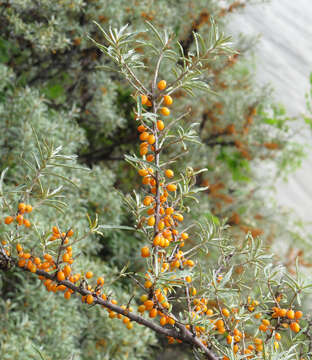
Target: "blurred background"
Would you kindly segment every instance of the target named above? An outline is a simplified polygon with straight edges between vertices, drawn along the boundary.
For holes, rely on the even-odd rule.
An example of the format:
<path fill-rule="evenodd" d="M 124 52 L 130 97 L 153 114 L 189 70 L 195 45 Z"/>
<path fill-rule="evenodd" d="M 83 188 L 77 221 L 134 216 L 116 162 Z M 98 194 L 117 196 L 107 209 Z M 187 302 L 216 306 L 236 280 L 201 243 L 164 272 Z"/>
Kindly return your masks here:
<path fill-rule="evenodd" d="M 227 29 L 236 35 L 242 32 L 249 36 L 254 36 L 258 38 L 258 44 L 255 49 L 256 63 L 256 77 L 260 84 L 268 84 L 274 89 L 273 98 L 285 107 L 288 115 L 295 116 L 302 116 L 306 111 L 306 100 L 305 96 L 310 90 L 309 76 L 312 71 L 312 26 L 310 25 L 312 17 L 312 8 L 310 0 L 299 0 L 295 2 L 290 0 L 278 1 L 272 0 L 245 8 L 243 12 L 233 15 Z M 307 145 L 308 156 L 303 162 L 301 168 L 288 178 L 288 182 L 280 181 L 276 182 L 276 189 L 279 202 L 287 207 L 292 209 L 311 226 L 312 222 L 311 216 L 312 184 L 312 156 L 310 151 L 312 142 L 311 132 L 298 128 L 297 138 L 303 137 Z"/>

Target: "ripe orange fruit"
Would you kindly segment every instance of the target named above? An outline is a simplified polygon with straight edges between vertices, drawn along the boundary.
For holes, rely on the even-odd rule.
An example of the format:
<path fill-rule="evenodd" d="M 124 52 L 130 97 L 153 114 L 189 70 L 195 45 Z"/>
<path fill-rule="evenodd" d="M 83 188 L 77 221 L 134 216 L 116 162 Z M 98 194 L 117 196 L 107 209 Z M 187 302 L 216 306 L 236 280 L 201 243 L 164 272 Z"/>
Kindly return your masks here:
<path fill-rule="evenodd" d="M 139 137 L 141 141 L 146 141 L 148 139 L 149 135 L 149 133 L 145 131 L 141 133 Z"/>
<path fill-rule="evenodd" d="M 24 226 L 26 227 L 30 227 L 31 225 L 31 224 L 29 220 L 24 218 L 23 221 Z"/>
<path fill-rule="evenodd" d="M 157 128 L 160 132 L 161 131 L 163 130 L 165 126 L 164 127 L 164 122 L 162 120 L 158 120 L 157 123 Z"/>
<path fill-rule="evenodd" d="M 148 175 L 148 170 L 144 169 L 139 169 L 138 172 L 139 175 L 143 177 L 147 175 Z"/>
<path fill-rule="evenodd" d="M 170 178 L 174 177 L 174 172 L 170 169 L 166 169 L 165 172 L 166 177 Z"/>
<path fill-rule="evenodd" d="M 145 95 L 141 95 L 141 99 L 142 105 L 145 105 L 147 103 L 148 99 L 149 98 Z"/>
<path fill-rule="evenodd" d="M 143 201 L 143 203 L 145 206 L 149 206 L 153 201 L 153 197 L 151 196 L 146 196 Z"/>
<path fill-rule="evenodd" d="M 24 259 L 20 259 L 18 262 L 18 266 L 20 267 L 24 267 L 26 263 L 26 260 Z"/>
<path fill-rule="evenodd" d="M 138 308 L 138 312 L 143 313 L 144 313 L 144 312 L 146 309 L 144 305 L 140 305 Z"/>
<path fill-rule="evenodd" d="M 296 319 L 300 319 L 303 315 L 302 311 L 296 311 L 295 313 L 295 317 Z"/>
<path fill-rule="evenodd" d="M 93 277 L 93 272 L 91 271 L 87 271 L 85 276 L 86 276 L 87 279 L 89 279 Z"/>
<path fill-rule="evenodd" d="M 297 333 L 300 331 L 300 327 L 298 323 L 296 322 L 292 322 L 290 325 L 291 330 Z"/>
<path fill-rule="evenodd" d="M 57 275 L 57 279 L 60 281 L 66 280 L 65 279 L 65 275 L 63 271 L 58 271 Z"/>
<path fill-rule="evenodd" d="M 155 318 L 157 315 L 157 310 L 158 309 L 154 308 L 150 310 L 149 315 L 150 318 Z"/>
<path fill-rule="evenodd" d="M 24 216 L 20 214 L 16 216 L 16 223 L 17 221 L 18 225 L 22 225 L 23 223 L 23 219 L 24 221 L 23 217 Z"/>
<path fill-rule="evenodd" d="M 12 216 L 8 216 L 6 217 L 4 222 L 6 223 L 4 224 L 9 224 L 13 222 L 14 218 Z"/>
<path fill-rule="evenodd" d="M 154 135 L 152 134 L 150 135 L 149 135 L 147 140 L 150 145 L 154 144 L 156 140 Z"/>
<path fill-rule="evenodd" d="M 162 316 L 160 319 L 160 324 L 161 326 L 165 326 L 167 324 L 167 320 L 166 316 Z"/>
<path fill-rule="evenodd" d="M 295 317 L 295 312 L 291 309 L 287 311 L 286 316 L 290 319 L 294 319 Z"/>
<path fill-rule="evenodd" d="M 64 298 L 68 300 L 69 300 L 71 296 L 71 293 L 68 289 L 64 294 Z"/>
<path fill-rule="evenodd" d="M 23 249 L 21 245 L 22 244 L 17 244 L 16 247 L 17 252 L 21 252 Z"/>
<path fill-rule="evenodd" d="M 153 284 L 152 283 L 150 280 L 147 280 L 146 282 L 145 280 L 144 287 L 148 289 L 149 288 L 151 288 Z"/>
<path fill-rule="evenodd" d="M 173 100 L 171 96 L 169 95 L 165 95 L 164 98 L 164 104 L 168 106 L 170 106 L 173 102 Z"/>
<path fill-rule="evenodd" d="M 104 284 L 104 278 L 103 277 L 99 277 L 97 280 L 97 284 L 103 286 Z"/>
<path fill-rule="evenodd" d="M 229 310 L 225 308 L 222 309 L 222 314 L 226 317 L 228 317 L 230 314 Z"/>
<path fill-rule="evenodd" d="M 153 216 L 151 216 L 149 217 L 147 222 L 149 226 L 154 226 L 155 222 L 155 217 Z"/>
<path fill-rule="evenodd" d="M 161 110 L 160 109 L 162 115 L 165 116 L 169 116 L 170 115 L 170 111 L 169 108 L 165 107 L 162 107 Z"/>
<path fill-rule="evenodd" d="M 65 276 L 68 277 L 70 275 L 71 271 L 71 268 L 68 264 L 64 266 L 63 271 Z"/>
<path fill-rule="evenodd" d="M 141 251 L 141 255 L 143 258 L 151 256 L 150 255 L 150 251 L 148 247 L 146 246 L 142 248 Z"/>
<path fill-rule="evenodd" d="M 167 190 L 171 192 L 173 192 L 177 190 L 177 186 L 174 184 L 168 184 L 167 186 Z"/>
<path fill-rule="evenodd" d="M 281 337 L 280 333 L 276 332 L 275 335 L 275 339 L 279 341 L 280 339 L 281 341 Z"/>
<path fill-rule="evenodd" d="M 70 237 L 74 234 L 74 232 L 71 228 L 69 231 L 68 229 L 67 236 Z"/>
<path fill-rule="evenodd" d="M 89 304 L 92 304 L 94 301 L 94 299 L 92 295 L 90 294 L 88 294 L 86 298 L 86 302 Z"/>
<path fill-rule="evenodd" d="M 157 85 L 158 89 L 161 91 L 162 91 L 166 88 L 167 84 L 165 80 L 160 80 Z"/>
<path fill-rule="evenodd" d="M 23 214 L 24 213 L 26 208 L 26 204 L 24 203 L 19 203 L 18 205 L 18 209 L 21 214 Z"/>
<path fill-rule="evenodd" d="M 129 323 L 128 322 L 126 326 L 127 328 L 127 329 L 131 330 L 133 328 L 133 324 L 134 323 L 130 322 Z"/>
<path fill-rule="evenodd" d="M 145 126 L 141 124 L 142 125 L 139 125 L 137 129 L 139 133 L 140 132 L 141 133 L 145 131 L 146 129 L 146 127 Z"/>
<path fill-rule="evenodd" d="M 151 310 L 153 308 L 154 304 L 152 300 L 146 300 L 145 302 L 144 300 L 144 305 L 146 309 L 147 310 Z"/>
<path fill-rule="evenodd" d="M 29 204 L 27 204 L 25 208 L 25 212 L 28 213 L 32 212 L 32 206 Z"/>

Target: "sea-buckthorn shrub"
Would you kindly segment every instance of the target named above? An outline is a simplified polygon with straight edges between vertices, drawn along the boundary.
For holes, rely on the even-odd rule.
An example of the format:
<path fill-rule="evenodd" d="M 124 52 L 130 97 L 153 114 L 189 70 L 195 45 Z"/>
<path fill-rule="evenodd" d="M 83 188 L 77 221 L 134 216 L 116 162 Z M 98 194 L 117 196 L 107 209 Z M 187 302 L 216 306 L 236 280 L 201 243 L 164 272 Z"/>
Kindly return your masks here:
<path fill-rule="evenodd" d="M 218 359 L 302 359 L 310 356 L 310 320 L 302 307 L 302 301 L 312 285 L 301 273 L 298 265 L 294 276 L 274 260 L 258 237 L 249 232 L 239 239 L 235 239 L 228 230 L 228 225 L 211 214 L 195 217 L 191 210 L 203 200 L 201 194 L 209 188 L 197 186 L 196 178 L 210 170 L 188 167 L 171 167 L 189 150 L 201 145 L 195 127 L 196 123 L 186 124 L 183 120 L 189 113 L 174 109 L 175 94 L 182 90 L 193 96 L 202 91 L 210 97 L 211 89 L 205 78 L 206 64 L 235 54 L 230 41 L 210 18 L 211 28 L 206 38 L 197 33 L 193 33 L 195 46 L 194 52 L 185 54 L 180 44 L 174 42 L 174 35 L 164 30 L 158 30 L 151 22 L 146 22 L 145 40 L 141 41 L 141 34 L 128 30 L 128 26 L 105 29 L 98 25 L 103 41 L 91 40 L 114 64 L 105 70 L 115 70 L 133 87 L 133 97 L 136 101 L 133 120 L 137 129 L 137 148 L 134 154 L 125 154 L 125 159 L 135 170 L 141 186 L 122 199 L 134 221 L 133 226 L 99 223 L 97 215 L 88 216 L 89 231 L 79 219 L 70 221 L 66 216 L 65 199 L 71 193 L 64 190 L 64 199 L 60 195 L 62 189 L 51 179 L 55 177 L 74 186 L 74 180 L 68 177 L 70 169 L 79 173 L 86 170 L 76 164 L 72 156 L 62 154 L 61 149 L 40 135 L 35 127 L 29 124 L 36 148 L 30 151 L 30 158 L 20 158 L 29 170 L 24 176 L 24 181 L 10 186 L 6 182 L 7 170 L 2 171 L 1 182 L 2 206 L 6 213 L 3 220 L 3 238 L 1 252 L 1 268 L 7 271 L 15 267 L 37 276 L 46 290 L 56 297 L 61 296 L 79 310 L 91 312 L 93 307 L 106 311 L 111 321 L 121 323 L 124 329 L 143 332 L 145 327 L 161 336 L 166 336 L 169 344 L 188 344 L 195 358 Z M 109 270 L 89 254 L 89 261 L 83 256 L 93 238 L 113 228 L 138 233 L 143 243 L 137 250 L 137 257 L 129 258 L 129 263 L 136 261 L 140 272 L 128 270 L 129 264 L 119 271 Z M 127 343 L 132 350 L 119 350 L 119 346 L 112 347 L 101 336 L 94 345 L 93 338 L 81 347 L 81 359 L 93 356 L 102 357 L 97 353 L 101 346 L 107 347 L 104 357 L 124 358 L 145 356 L 144 351 L 137 353 L 130 337 Z M 149 72 L 153 74 L 149 82 L 143 81 L 139 75 L 146 69 L 141 57 L 133 50 L 138 43 L 147 49 L 143 56 L 149 57 Z M 48 213 L 45 218 L 32 220 L 32 215 L 49 205 L 64 215 L 58 217 Z M 133 282 L 126 297 L 118 293 L 117 280 L 122 284 Z M 94 312 L 95 319 L 91 324 L 100 326 L 94 330 L 94 338 L 101 331 L 99 316 Z M 151 343 L 153 338 L 142 336 L 144 341 Z M 172 71 L 163 70 L 163 63 Z M 52 172 L 59 168 L 66 173 Z"/>

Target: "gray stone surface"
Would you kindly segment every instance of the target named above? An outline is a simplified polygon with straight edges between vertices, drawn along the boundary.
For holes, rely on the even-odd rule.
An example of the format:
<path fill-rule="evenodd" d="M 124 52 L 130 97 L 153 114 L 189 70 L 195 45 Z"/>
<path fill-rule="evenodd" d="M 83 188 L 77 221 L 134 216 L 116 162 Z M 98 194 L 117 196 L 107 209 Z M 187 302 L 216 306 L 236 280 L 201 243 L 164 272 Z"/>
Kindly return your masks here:
<path fill-rule="evenodd" d="M 240 32 L 252 35 L 261 35 L 260 40 L 256 49 L 257 69 L 257 79 L 261 84 L 270 83 L 275 90 L 274 97 L 276 101 L 283 104 L 290 115 L 299 115 L 306 111 L 305 104 L 305 94 L 309 88 L 309 75 L 312 71 L 312 0 L 273 0 L 264 4 L 250 6 L 240 13 L 231 15 L 230 32 L 236 34 Z M 312 154 L 310 149 L 310 154 L 303 164 L 302 168 L 289 177 L 288 183 L 278 182 L 277 187 L 278 201 L 284 206 L 292 208 L 305 221 L 312 222 Z M 312 143 L 312 137 L 309 131 L 302 141 Z"/>

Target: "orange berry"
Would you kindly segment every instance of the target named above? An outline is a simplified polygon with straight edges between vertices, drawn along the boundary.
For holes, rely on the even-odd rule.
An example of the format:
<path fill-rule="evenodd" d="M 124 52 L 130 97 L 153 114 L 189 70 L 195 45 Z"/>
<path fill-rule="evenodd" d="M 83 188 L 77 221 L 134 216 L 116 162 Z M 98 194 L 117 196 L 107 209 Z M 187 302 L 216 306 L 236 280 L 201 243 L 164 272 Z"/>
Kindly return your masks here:
<path fill-rule="evenodd" d="M 150 135 L 149 135 L 147 140 L 150 145 L 154 144 L 156 140 L 154 135 L 152 134 Z"/>
<path fill-rule="evenodd" d="M 140 305 L 138 308 L 138 312 L 143 313 L 144 313 L 144 312 L 146 309 L 147 308 L 143 305 Z"/>
<path fill-rule="evenodd" d="M 128 327 L 126 328 L 130 330 L 134 327 L 133 326 L 132 322 L 128 322 L 130 323 L 127 323 L 126 327 Z"/>
<path fill-rule="evenodd" d="M 67 300 L 69 300 L 71 296 L 71 293 L 68 289 L 64 294 L 64 298 Z"/>
<path fill-rule="evenodd" d="M 174 208 L 170 207 L 168 207 L 165 212 L 166 212 L 166 215 L 170 215 L 174 213 Z"/>
<path fill-rule="evenodd" d="M 295 312 L 294 311 L 290 309 L 290 310 L 287 311 L 286 316 L 290 319 L 294 319 L 295 317 Z"/>
<path fill-rule="evenodd" d="M 275 339 L 279 341 L 281 340 L 281 336 L 280 333 L 276 332 L 275 335 Z"/>
<path fill-rule="evenodd" d="M 52 228 L 52 232 L 56 234 L 59 234 L 60 233 L 58 227 L 54 226 Z"/>
<path fill-rule="evenodd" d="M 155 222 L 155 217 L 153 216 L 151 216 L 149 217 L 147 222 L 149 226 L 154 226 Z"/>
<path fill-rule="evenodd" d="M 186 276 L 185 279 L 186 282 L 190 283 L 192 280 L 191 276 Z"/>
<path fill-rule="evenodd" d="M 160 132 L 161 131 L 163 130 L 165 126 L 164 127 L 164 122 L 162 120 L 158 120 L 157 123 L 157 128 Z"/>
<path fill-rule="evenodd" d="M 32 212 L 32 206 L 29 204 L 27 204 L 25 208 L 25 212 L 28 213 Z"/>
<path fill-rule="evenodd" d="M 23 221 L 24 226 L 26 227 L 30 227 L 31 225 L 31 224 L 29 220 L 24 218 Z"/>
<path fill-rule="evenodd" d="M 263 325 L 268 326 L 270 325 L 270 321 L 266 319 L 263 319 L 262 322 Z"/>
<path fill-rule="evenodd" d="M 60 281 L 66 280 L 65 279 L 65 275 L 63 271 L 58 271 L 57 275 L 57 279 Z"/>
<path fill-rule="evenodd" d="M 54 259 L 53 258 L 50 254 L 44 254 L 44 259 L 48 261 L 49 262 L 50 262 Z"/>
<path fill-rule="evenodd" d="M 89 304 L 92 304 L 94 301 L 94 299 L 92 295 L 90 294 L 88 294 L 86 298 L 86 302 Z"/>
<path fill-rule="evenodd" d="M 149 133 L 145 131 L 146 132 L 142 132 L 139 137 L 141 141 L 146 141 L 148 139 L 149 135 Z"/>
<path fill-rule="evenodd" d="M 167 320 L 166 316 L 162 316 L 160 319 L 160 324 L 161 326 L 165 326 L 167 324 Z"/>
<path fill-rule="evenodd" d="M 93 272 L 91 271 L 87 271 L 85 275 L 87 279 L 89 279 L 93 277 Z"/>
<path fill-rule="evenodd" d="M 148 147 L 144 147 L 140 149 L 140 155 L 143 156 L 147 154 L 148 152 Z"/>
<path fill-rule="evenodd" d="M 181 233 L 181 237 L 183 240 L 187 240 L 189 236 L 187 233 Z"/>
<path fill-rule="evenodd" d="M 160 80 L 157 85 L 158 89 L 161 91 L 162 91 L 166 88 L 167 84 L 165 80 Z"/>
<path fill-rule="evenodd" d="M 8 224 L 7 225 L 12 223 L 14 220 L 15 219 L 11 216 L 8 216 L 6 217 L 4 222 L 6 223 L 4 224 Z"/>
<path fill-rule="evenodd" d="M 296 311 L 295 313 L 295 317 L 296 319 L 300 319 L 303 315 L 302 311 Z"/>
<path fill-rule="evenodd" d="M 146 288 L 151 288 L 153 284 L 150 280 L 146 280 L 148 281 L 145 281 L 144 286 Z"/>
<path fill-rule="evenodd" d="M 21 245 L 22 244 L 17 244 L 16 247 L 17 252 L 21 252 L 23 249 Z"/>
<path fill-rule="evenodd" d="M 169 116 L 170 115 L 170 111 L 169 108 L 165 107 L 162 107 L 161 110 L 160 109 L 162 115 L 165 116 Z"/>
<path fill-rule="evenodd" d="M 164 103 L 166 106 L 170 106 L 173 102 L 173 100 L 171 96 L 169 95 L 165 95 L 164 98 Z"/>
<path fill-rule="evenodd" d="M 285 309 L 280 308 L 282 309 L 278 309 L 277 313 L 279 317 L 285 317 L 287 313 L 287 310 Z"/>
<path fill-rule="evenodd" d="M 123 323 L 126 324 L 127 324 L 131 321 L 130 320 L 128 317 L 124 317 L 123 319 Z"/>
<path fill-rule="evenodd" d="M 141 256 L 145 258 L 145 257 L 149 257 L 150 255 L 150 251 L 148 247 L 146 246 L 142 248 L 141 251 Z"/>
<path fill-rule="evenodd" d="M 24 259 L 20 259 L 18 262 L 18 266 L 20 267 L 24 267 L 26 263 L 26 260 Z"/>
<path fill-rule="evenodd" d="M 145 177 L 147 174 L 148 176 L 148 170 L 144 169 L 140 169 L 139 168 L 138 173 L 140 176 Z"/>
<path fill-rule="evenodd" d="M 166 172 L 165 173 L 166 177 L 170 178 L 174 177 L 174 172 L 172 170 L 168 169 L 164 171 Z"/>
<path fill-rule="evenodd" d="M 168 184 L 167 186 L 167 190 L 171 192 L 173 192 L 177 190 L 177 186 L 174 184 Z"/>
<path fill-rule="evenodd" d="M 17 225 L 22 225 L 23 223 L 23 219 L 24 221 L 23 215 L 20 214 L 16 216 L 16 222 L 19 224 Z"/>
<path fill-rule="evenodd" d="M 148 99 L 149 98 L 145 95 L 141 95 L 141 99 L 142 105 L 145 105 L 147 103 Z"/>
<path fill-rule="evenodd" d="M 146 160 L 150 162 L 152 162 L 154 159 L 154 155 L 150 154 L 148 156 L 147 154 Z"/>
<path fill-rule="evenodd" d="M 74 234 L 74 232 L 71 228 L 69 231 L 68 229 L 67 236 L 70 237 Z"/>
<path fill-rule="evenodd" d="M 97 284 L 101 286 L 105 285 L 104 284 L 104 278 L 103 277 L 99 277 L 97 280 Z"/>
<path fill-rule="evenodd" d="M 292 322 L 290 325 L 291 330 L 297 333 L 300 331 L 300 327 L 298 323 L 296 322 Z"/>
<path fill-rule="evenodd" d="M 226 317 L 228 317 L 230 314 L 229 310 L 225 308 L 222 309 L 222 314 Z"/>
<path fill-rule="evenodd" d="M 68 277 L 70 275 L 71 271 L 71 267 L 69 265 L 65 265 L 63 269 L 63 271 L 66 277 Z"/>
<path fill-rule="evenodd" d="M 139 125 L 137 129 L 139 133 L 140 132 L 141 133 L 145 131 L 146 129 L 147 128 L 143 125 Z"/>
<path fill-rule="evenodd" d="M 18 205 L 18 209 L 21 214 L 23 214 L 24 213 L 26 208 L 26 204 L 24 203 L 19 203 Z"/>
<path fill-rule="evenodd" d="M 144 300 L 144 305 L 146 309 L 147 310 L 151 310 L 153 308 L 154 304 L 152 300 L 146 300 L 145 302 Z"/>
<path fill-rule="evenodd" d="M 259 330 L 265 332 L 268 330 L 268 327 L 263 324 L 262 323 L 259 327 Z"/>
<path fill-rule="evenodd" d="M 227 344 L 231 344 L 232 342 L 232 336 L 231 335 L 227 335 L 226 339 L 227 343 Z"/>
<path fill-rule="evenodd" d="M 145 206 L 149 206 L 153 201 L 154 200 L 152 196 L 146 196 L 143 201 L 143 203 Z"/>
<path fill-rule="evenodd" d="M 68 253 L 64 253 L 62 258 L 64 262 L 68 262 L 70 259 L 70 257 Z"/>
<path fill-rule="evenodd" d="M 150 318 L 155 318 L 157 315 L 157 310 L 158 309 L 154 308 L 150 310 L 149 315 Z"/>
<path fill-rule="evenodd" d="M 185 219 L 184 218 L 182 214 L 177 214 L 173 216 L 175 217 L 174 218 L 181 222 Z"/>
<path fill-rule="evenodd" d="M 151 101 L 148 99 L 146 103 L 147 106 L 150 107 L 153 105 Z"/>

